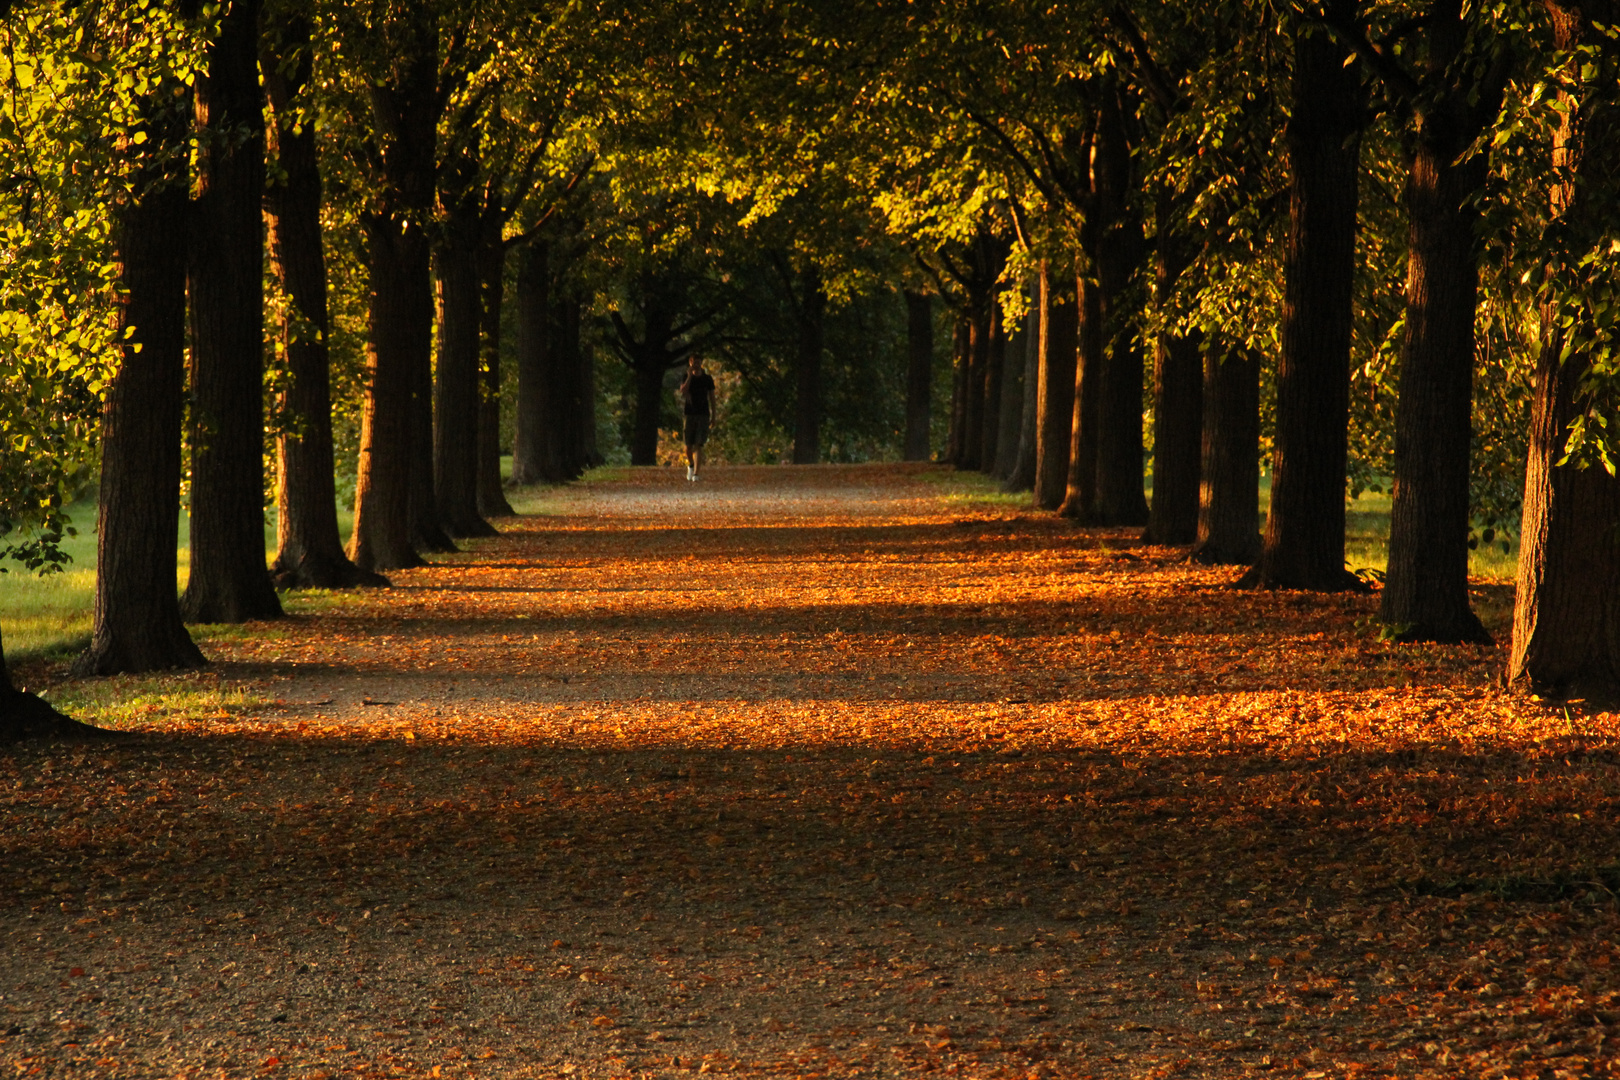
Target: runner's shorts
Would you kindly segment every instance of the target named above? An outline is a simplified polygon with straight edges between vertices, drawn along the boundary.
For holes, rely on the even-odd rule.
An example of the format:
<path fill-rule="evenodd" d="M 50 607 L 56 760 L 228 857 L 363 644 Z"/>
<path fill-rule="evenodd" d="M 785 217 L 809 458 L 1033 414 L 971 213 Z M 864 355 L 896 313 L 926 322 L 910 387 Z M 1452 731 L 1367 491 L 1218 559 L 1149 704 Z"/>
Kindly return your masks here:
<path fill-rule="evenodd" d="M 692 448 L 702 447 L 707 441 L 709 433 L 710 419 L 709 414 L 686 414 L 684 418 L 684 426 L 683 433 L 685 446 Z"/>

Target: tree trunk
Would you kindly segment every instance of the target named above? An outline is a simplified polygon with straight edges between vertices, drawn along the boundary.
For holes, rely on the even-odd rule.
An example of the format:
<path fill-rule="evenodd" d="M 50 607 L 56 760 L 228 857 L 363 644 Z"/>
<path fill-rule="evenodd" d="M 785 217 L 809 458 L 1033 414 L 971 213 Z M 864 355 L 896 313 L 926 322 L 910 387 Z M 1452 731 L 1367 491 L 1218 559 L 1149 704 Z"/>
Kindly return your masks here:
<path fill-rule="evenodd" d="M 1290 179 L 1290 222 L 1284 254 L 1284 291 L 1271 488 L 1264 546 L 1255 581 L 1263 587 L 1331 591 L 1363 588 L 1362 583 L 1345 569 L 1345 493 L 1353 278 L 1358 205 L 1359 131 L 1364 121 L 1365 93 L 1357 68 L 1346 66 L 1347 50 L 1326 32 L 1297 33 L 1293 77 L 1294 108 L 1285 133 Z M 1338 0 L 1333 4 L 1344 17 L 1353 17 L 1359 0 Z"/>
<path fill-rule="evenodd" d="M 440 520 L 434 472 L 434 369 L 432 353 L 434 310 L 431 252 L 429 248 L 429 269 L 419 317 L 426 331 L 426 350 L 413 350 L 411 356 L 410 382 L 411 392 L 408 420 L 410 427 L 409 499 L 412 545 L 420 552 L 451 552 L 459 550 Z"/>
<path fill-rule="evenodd" d="M 1056 510 L 1064 501 L 1070 469 L 1071 435 L 1075 397 L 1078 315 L 1072 274 L 1043 260 L 1040 279 L 1041 302 L 1037 394 L 1036 461 L 1033 484 L 1033 504 L 1038 509 Z"/>
<path fill-rule="evenodd" d="M 1097 284 L 1081 275 L 1077 277 L 1076 295 L 1077 299 L 1077 352 L 1069 429 L 1068 469 L 1063 504 L 1058 508 L 1061 515 L 1089 524 L 1100 522 L 1097 501 L 1097 488 L 1102 370 L 1105 362 L 1101 291 Z"/>
<path fill-rule="evenodd" d="M 1015 325 L 1002 342 L 1001 385 L 998 396 L 999 408 L 996 436 L 996 455 L 990 470 L 995 477 L 1004 481 L 1010 476 L 1016 464 L 1021 421 L 1023 410 L 1027 319 Z"/>
<path fill-rule="evenodd" d="M 907 310 L 907 365 L 904 461 L 928 461 L 930 456 L 930 433 L 933 355 L 933 326 L 932 299 L 930 295 L 907 290 L 903 294 Z"/>
<path fill-rule="evenodd" d="M 1022 400 L 1015 458 L 1002 489 L 1006 492 L 1028 491 L 1033 489 L 1036 472 L 1036 455 L 1040 397 L 1041 345 L 1041 313 L 1040 288 L 1037 280 L 1034 301 L 1025 321 L 1023 355 Z"/>
<path fill-rule="evenodd" d="M 33 738 L 59 738 L 108 737 L 111 733 L 66 717 L 39 696 L 18 689 L 11 679 L 4 655 L 3 642 L 0 642 L 0 745 Z"/>
<path fill-rule="evenodd" d="M 819 269 L 813 266 L 802 272 L 800 307 L 798 313 L 798 339 L 795 363 L 797 389 L 794 418 L 793 464 L 815 464 L 821 460 L 820 431 L 822 415 L 823 320 L 826 302 Z"/>
<path fill-rule="evenodd" d="M 581 337 L 581 343 L 578 351 L 580 392 L 581 396 L 582 422 L 581 444 L 583 465 L 587 468 L 601 466 L 605 460 L 599 449 L 597 433 L 597 406 L 598 394 L 594 351 Z M 584 318 L 580 310 L 576 325 Z"/>
<path fill-rule="evenodd" d="M 437 293 L 438 354 L 433 386 L 433 486 L 439 524 L 452 537 L 495 536 L 496 532 L 478 512 L 478 433 L 480 345 L 482 317 L 482 281 L 479 269 L 478 221 L 470 216 L 445 223 L 446 236 L 437 247 L 434 259 Z"/>
<path fill-rule="evenodd" d="M 1149 522 L 1144 538 L 1149 543 L 1172 545 L 1192 543 L 1197 539 L 1202 445 L 1203 384 L 1202 357 L 1198 338 L 1164 334 L 1155 340 L 1154 379 L 1154 441 L 1153 492 Z"/>
<path fill-rule="evenodd" d="M 1394 498 L 1392 503 L 1388 568 L 1379 616 L 1397 640 L 1490 643 L 1492 639 L 1469 607 L 1467 592 L 1472 369 L 1478 272 L 1474 235 L 1478 215 L 1474 200 L 1485 177 L 1482 160 L 1454 164 L 1463 147 L 1450 137 L 1454 124 L 1425 124 L 1419 134 L 1406 192 L 1409 221 L 1406 325 L 1396 417 Z"/>
<path fill-rule="evenodd" d="M 192 215 L 197 234 L 208 242 L 191 245 L 189 285 L 191 308 L 191 457 L 190 574 L 180 610 L 188 622 L 231 623 L 282 615 L 265 559 L 263 448 L 263 255 L 264 137 L 258 76 L 259 0 L 232 0 L 208 49 L 208 72 L 195 85 L 198 175 Z"/>
<path fill-rule="evenodd" d="M 998 302 L 991 296 L 985 321 L 986 339 L 984 370 L 983 410 L 980 441 L 980 470 L 994 476 L 998 456 L 1007 345 L 1002 313 Z"/>
<path fill-rule="evenodd" d="M 631 464 L 641 466 L 656 465 L 659 434 L 659 425 L 663 407 L 665 368 L 662 363 L 639 363 L 632 369 L 636 395 L 631 445 Z"/>
<path fill-rule="evenodd" d="M 544 241 L 534 239 L 521 250 L 516 288 L 518 312 L 516 420 L 512 474 L 513 483 L 526 484 L 546 482 L 545 464 L 547 356 L 549 345 L 550 280 L 549 249 Z"/>
<path fill-rule="evenodd" d="M 1097 396 L 1096 522 L 1111 525 L 1145 525 L 1149 519 L 1144 489 L 1143 407 L 1144 365 L 1128 297 L 1129 286 L 1143 255 L 1143 225 L 1131 192 L 1134 182 L 1130 145 L 1119 87 L 1103 95 L 1092 162 L 1092 184 L 1097 222 L 1091 231 L 1102 338 Z"/>
<path fill-rule="evenodd" d="M 435 192 L 437 124 L 443 101 L 438 89 L 438 30 L 431 19 L 406 14 L 390 28 L 399 38 L 388 83 L 370 87 L 370 98 L 381 169 L 371 193 L 372 203 L 362 214 L 370 288 L 368 320 L 367 391 L 364 404 L 354 530 L 348 553 L 362 569 L 405 568 L 422 564 L 413 543 L 413 475 L 420 486 L 425 461 L 427 487 L 431 490 L 431 398 L 432 297 L 430 247 L 422 224 L 430 216 Z"/>
<path fill-rule="evenodd" d="M 1222 357 L 1212 349 L 1204 353 L 1202 449 L 1202 473 L 1197 541 L 1190 558 L 1206 564 L 1252 564 L 1260 552 L 1258 495 L 1259 485 L 1259 354 L 1239 348 Z"/>
<path fill-rule="evenodd" d="M 552 355 L 552 364 L 557 392 L 552 400 L 555 412 L 554 426 L 558 432 L 556 468 L 563 479 L 576 480 L 589 464 L 585 443 L 587 426 L 594 428 L 594 400 L 590 404 L 589 426 L 586 415 L 587 407 L 583 368 L 581 328 L 583 306 L 579 295 L 572 287 L 561 291 L 553 312 L 554 339 L 556 347 Z"/>
<path fill-rule="evenodd" d="M 480 247 L 479 262 L 481 309 L 477 435 L 477 509 L 482 518 L 513 516 L 514 511 L 505 495 L 501 473 L 500 425 L 502 380 L 501 365 L 501 324 L 506 250 L 497 221 L 492 235 L 486 235 Z"/>
<path fill-rule="evenodd" d="M 264 209 L 271 269 L 285 300 L 277 336 L 285 356 L 286 382 L 278 397 L 277 468 L 278 551 L 271 569 L 277 588 L 338 588 L 388 584 L 386 577 L 358 569 L 343 552 L 336 516 L 328 341 L 329 325 L 327 278 L 320 219 L 322 185 L 314 125 L 297 123 L 295 98 L 302 94 L 312 74 L 309 21 L 289 16 L 271 32 L 260 66 L 272 120 L 268 131 L 278 179 L 265 188 Z"/>
<path fill-rule="evenodd" d="M 1565 454 L 1570 423 L 1584 406 L 1580 385 L 1594 358 L 1580 351 L 1563 360 L 1565 341 L 1555 305 L 1542 309 L 1543 342 L 1535 382 L 1511 653 L 1505 675 L 1507 684 L 1550 697 L 1581 697 L 1611 703 L 1620 693 L 1620 482 L 1599 465 L 1558 464 Z M 1556 270 L 1578 275 L 1581 254 L 1613 237 L 1613 225 L 1607 214 L 1620 172 L 1620 108 L 1590 88 L 1585 102 L 1563 90 L 1559 126 L 1553 137 L 1552 218 L 1563 247 Z M 1614 24 L 1615 4 L 1587 2 L 1578 7 L 1550 3 L 1555 47 L 1575 65 L 1591 62 L 1581 47 L 1603 39 L 1592 23 Z M 1586 283 L 1578 276 L 1558 282 L 1572 293 Z M 1578 311 L 1583 323 L 1594 315 L 1584 304 Z M 1572 77 L 1566 85 L 1580 85 L 1584 80 Z"/>
<path fill-rule="evenodd" d="M 113 293 L 115 340 L 121 342 L 119 368 L 108 390 L 103 416 L 101 477 L 97 527 L 97 565 L 93 636 L 90 646 L 73 664 L 73 673 L 82 676 L 199 667 L 206 663 L 182 622 L 176 591 L 176 573 L 185 347 L 188 207 L 184 156 L 172 152 L 186 143 L 186 117 L 180 112 L 158 116 L 148 124 L 143 158 L 129 200 L 114 209 L 114 235 L 119 288 Z M 172 108 L 174 84 L 166 82 L 152 98 L 156 108 Z"/>

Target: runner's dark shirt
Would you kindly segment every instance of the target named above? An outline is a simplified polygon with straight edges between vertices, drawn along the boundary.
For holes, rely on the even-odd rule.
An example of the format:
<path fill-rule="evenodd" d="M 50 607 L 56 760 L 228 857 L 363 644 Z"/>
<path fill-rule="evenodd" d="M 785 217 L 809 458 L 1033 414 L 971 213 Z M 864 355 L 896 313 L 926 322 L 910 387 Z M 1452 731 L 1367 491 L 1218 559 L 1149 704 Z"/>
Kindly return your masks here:
<path fill-rule="evenodd" d="M 715 388 L 715 382 L 707 372 L 700 372 L 689 375 L 684 385 L 684 414 L 708 416 L 711 411 L 710 404 Z"/>

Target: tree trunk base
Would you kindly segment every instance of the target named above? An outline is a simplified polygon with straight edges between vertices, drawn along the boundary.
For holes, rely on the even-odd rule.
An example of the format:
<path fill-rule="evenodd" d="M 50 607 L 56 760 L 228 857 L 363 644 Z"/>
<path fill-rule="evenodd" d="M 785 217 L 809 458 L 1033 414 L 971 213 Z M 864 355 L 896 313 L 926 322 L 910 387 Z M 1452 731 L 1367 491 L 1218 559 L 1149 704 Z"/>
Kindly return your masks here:
<path fill-rule="evenodd" d="M 119 738 L 121 734 L 80 722 L 63 715 L 47 702 L 35 694 L 9 689 L 0 692 L 0 745 L 33 739 L 68 741 Z"/>
<path fill-rule="evenodd" d="M 448 535 L 456 539 L 467 539 L 493 537 L 499 535 L 499 530 L 481 517 L 447 524 L 444 528 Z"/>
<path fill-rule="evenodd" d="M 412 530 L 412 546 L 419 552 L 453 553 L 461 550 L 440 526 L 425 526 L 419 525 Z"/>
<path fill-rule="evenodd" d="M 1239 549 L 1229 549 L 1220 544 L 1207 541 L 1196 546 L 1186 555 L 1186 561 L 1206 565 L 1251 565 L 1258 559 L 1260 552 L 1260 541 L 1257 535 L 1253 544 Z"/>
<path fill-rule="evenodd" d="M 75 678 L 202 668 L 209 663 L 182 627 L 167 641 L 158 641 L 155 636 L 143 637 L 136 647 L 110 634 L 98 634 L 87 649 L 71 665 L 70 672 Z"/>
<path fill-rule="evenodd" d="M 346 558 L 340 560 L 306 557 L 293 565 L 279 561 L 271 567 L 273 585 L 279 591 L 302 589 L 345 589 L 361 587 L 387 588 L 391 586 L 389 579 L 378 573 L 360 568 Z"/>
<path fill-rule="evenodd" d="M 272 586 L 267 598 L 240 591 L 209 590 L 203 593 L 194 593 L 189 587 L 180 599 L 180 609 L 183 621 L 190 623 L 223 624 L 281 618 L 284 613 Z"/>
<path fill-rule="evenodd" d="M 1330 593 L 1344 592 L 1369 593 L 1373 590 L 1369 583 L 1347 570 L 1341 569 L 1336 573 L 1296 578 L 1274 573 L 1266 574 L 1263 563 L 1253 566 L 1234 586 L 1243 589 L 1290 590 Z"/>
<path fill-rule="evenodd" d="M 484 519 L 517 516 L 516 512 L 507 499 L 503 491 L 498 486 L 495 490 L 480 492 L 478 499 L 478 511 Z"/>
<path fill-rule="evenodd" d="M 1140 538 L 1143 543 L 1162 546 L 1180 546 L 1195 543 L 1197 535 L 1196 521 L 1191 527 L 1178 529 L 1168 532 L 1163 536 L 1156 535 L 1151 523 L 1143 532 Z"/>
<path fill-rule="evenodd" d="M 1469 644 L 1491 647 L 1497 643 L 1473 612 L 1467 612 L 1464 617 L 1460 617 L 1443 624 L 1386 625 L 1387 639 L 1401 644 L 1422 643 L 1457 644 Z"/>

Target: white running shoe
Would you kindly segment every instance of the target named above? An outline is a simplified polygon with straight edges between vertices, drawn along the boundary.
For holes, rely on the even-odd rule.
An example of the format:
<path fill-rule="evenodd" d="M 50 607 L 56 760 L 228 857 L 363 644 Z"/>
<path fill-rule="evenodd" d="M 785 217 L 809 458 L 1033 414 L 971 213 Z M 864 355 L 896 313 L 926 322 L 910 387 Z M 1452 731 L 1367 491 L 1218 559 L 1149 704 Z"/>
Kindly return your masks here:
<path fill-rule="evenodd" d="M 686 478 L 689 482 L 695 480 L 695 472 L 692 466 L 688 465 L 686 471 Z"/>

